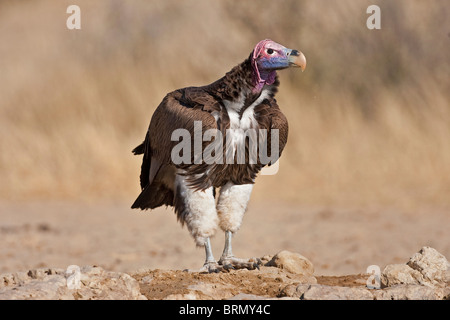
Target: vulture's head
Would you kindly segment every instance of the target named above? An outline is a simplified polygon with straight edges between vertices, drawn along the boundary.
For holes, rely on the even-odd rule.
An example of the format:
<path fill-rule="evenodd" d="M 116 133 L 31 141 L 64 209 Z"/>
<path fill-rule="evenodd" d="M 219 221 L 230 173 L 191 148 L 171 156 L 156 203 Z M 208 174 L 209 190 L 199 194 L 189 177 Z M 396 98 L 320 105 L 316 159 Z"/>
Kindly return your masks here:
<path fill-rule="evenodd" d="M 256 82 L 256 89 L 261 89 L 264 84 L 272 84 L 275 80 L 277 70 L 285 69 L 291 67 L 300 67 L 302 71 L 306 69 L 306 59 L 302 52 L 293 49 L 289 49 L 269 39 L 267 39 L 259 42 L 254 49 L 251 56 L 253 69 L 254 69 Z"/>

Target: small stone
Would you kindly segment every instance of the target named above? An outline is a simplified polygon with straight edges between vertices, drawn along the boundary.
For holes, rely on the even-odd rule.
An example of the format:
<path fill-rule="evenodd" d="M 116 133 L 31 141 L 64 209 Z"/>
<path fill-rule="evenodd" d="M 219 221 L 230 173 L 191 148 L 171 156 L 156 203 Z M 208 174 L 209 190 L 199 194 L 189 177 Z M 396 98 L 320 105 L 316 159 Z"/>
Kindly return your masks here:
<path fill-rule="evenodd" d="M 16 284 L 15 280 L 16 281 L 14 274 L 3 274 L 1 275 L 0 276 L 0 288 L 5 287 L 11 286 Z"/>
<path fill-rule="evenodd" d="M 264 265 L 268 263 L 271 259 L 272 261 L 273 255 L 264 255 L 264 256 L 260 258 L 260 259 Z"/>
<path fill-rule="evenodd" d="M 25 283 L 25 282 L 29 280 L 28 274 L 25 272 L 17 272 L 13 273 L 14 280 L 14 284 L 21 285 Z"/>
<path fill-rule="evenodd" d="M 433 248 L 429 247 L 423 247 L 420 251 L 413 255 L 408 262 L 407 265 L 413 269 L 418 271 L 423 275 L 425 282 L 429 282 L 430 285 L 443 284 L 447 279 L 447 271 L 449 267 L 449 263 L 444 255 L 443 255 Z"/>
<path fill-rule="evenodd" d="M 286 287 L 282 289 L 279 296 L 282 297 L 291 297 L 299 299 L 310 287 L 312 285 L 308 284 L 301 284 L 299 285 L 291 284 L 286 286 Z"/>
<path fill-rule="evenodd" d="M 391 287 L 381 290 L 374 290 L 373 295 L 376 300 L 435 300 L 444 298 L 442 293 L 436 291 L 429 287 L 421 285 L 399 285 Z"/>
<path fill-rule="evenodd" d="M 240 293 L 232 297 L 227 299 L 228 300 L 263 300 L 268 298 L 263 296 L 252 294 Z"/>
<path fill-rule="evenodd" d="M 104 271 L 101 267 L 93 266 L 84 266 L 80 269 L 81 273 L 88 275 L 101 275 Z"/>
<path fill-rule="evenodd" d="M 447 282 L 448 274 L 448 261 L 444 256 L 434 249 L 429 247 L 423 247 L 420 251 L 411 257 L 407 264 L 396 264 L 386 266 L 381 277 L 382 287 L 389 287 L 401 284 L 422 285 L 433 287 L 445 287 Z"/>
<path fill-rule="evenodd" d="M 196 293 L 192 292 L 190 292 L 186 294 L 172 294 L 167 296 L 162 300 L 198 300 L 199 297 L 198 297 Z"/>
<path fill-rule="evenodd" d="M 305 284 L 301 284 L 296 287 L 296 292 L 294 296 L 297 297 L 301 298 L 305 293 L 309 288 L 310 290 L 311 285 Z"/>
<path fill-rule="evenodd" d="M 315 285 L 311 285 L 306 291 L 300 298 L 303 300 L 373 300 L 373 296 L 371 292 L 367 289 L 359 287 L 341 287 L 337 286 Z"/>
<path fill-rule="evenodd" d="M 310 276 L 314 274 L 314 268 L 312 263 L 305 257 L 300 254 L 284 250 L 276 254 L 265 266 L 274 266 L 284 270 L 291 273 L 305 275 L 310 275 Z"/>
<path fill-rule="evenodd" d="M 228 284 L 212 283 L 198 282 L 198 283 L 190 285 L 187 288 L 189 291 L 196 294 L 197 298 L 202 297 L 202 299 L 217 299 L 221 300 L 231 298 L 233 294 L 231 292 L 233 287 Z"/>
<path fill-rule="evenodd" d="M 382 287 L 388 287 L 400 284 L 419 284 L 423 283 L 423 277 L 421 273 L 405 264 L 392 264 L 386 266 L 382 273 L 381 278 L 381 283 Z"/>
<path fill-rule="evenodd" d="M 36 299 L 40 300 L 63 299 L 68 299 L 64 293 L 64 289 L 66 282 L 63 276 L 57 275 L 53 275 L 46 278 L 45 281 L 35 279 L 28 282 L 22 285 L 18 286 L 13 286 L 13 288 L 6 288 L 0 289 L 0 300 L 23 300 Z"/>
<path fill-rule="evenodd" d="M 153 281 L 153 277 L 152 275 L 148 275 L 144 277 L 140 280 L 140 283 L 145 284 L 149 284 Z"/>
<path fill-rule="evenodd" d="M 289 284 L 281 290 L 280 295 L 282 297 L 295 297 L 296 295 L 296 290 L 297 286 L 293 284 Z M 297 296 L 300 297 L 300 296 L 301 295 Z"/>

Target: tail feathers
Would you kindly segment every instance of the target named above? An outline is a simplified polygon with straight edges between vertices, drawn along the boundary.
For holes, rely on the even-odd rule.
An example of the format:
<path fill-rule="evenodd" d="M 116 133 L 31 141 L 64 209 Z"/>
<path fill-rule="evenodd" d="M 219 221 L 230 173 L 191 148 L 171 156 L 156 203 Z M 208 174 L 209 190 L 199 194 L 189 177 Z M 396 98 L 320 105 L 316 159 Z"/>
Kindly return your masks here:
<path fill-rule="evenodd" d="M 141 144 L 132 150 L 132 153 L 135 155 L 143 154 L 145 151 L 145 145 L 143 141 Z"/>
<path fill-rule="evenodd" d="M 138 208 L 144 210 L 149 209 L 153 209 L 163 205 L 169 206 L 167 205 L 173 206 L 173 191 L 161 184 L 157 184 L 153 183 L 154 184 L 148 185 L 144 188 L 131 207 L 133 210 Z"/>

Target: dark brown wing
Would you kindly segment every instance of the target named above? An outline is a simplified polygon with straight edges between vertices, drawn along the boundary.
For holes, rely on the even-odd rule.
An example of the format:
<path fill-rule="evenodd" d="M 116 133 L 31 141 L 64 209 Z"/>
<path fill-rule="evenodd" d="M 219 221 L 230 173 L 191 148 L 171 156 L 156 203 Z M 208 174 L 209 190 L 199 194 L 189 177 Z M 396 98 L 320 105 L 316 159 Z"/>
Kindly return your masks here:
<path fill-rule="evenodd" d="M 196 134 L 200 134 L 209 129 L 217 129 L 217 124 L 215 119 L 211 112 L 214 111 L 220 111 L 220 107 L 216 101 L 206 93 L 198 88 L 187 88 L 176 91 L 165 98 L 153 115 L 149 130 L 149 142 L 151 146 L 152 158 L 156 158 L 163 164 L 172 164 L 171 154 L 172 150 L 180 141 L 172 141 L 172 135 L 175 130 L 180 129 L 187 130 L 192 138 L 192 144 Z M 202 132 L 195 132 L 195 121 L 201 122 L 201 128 Z"/>
<path fill-rule="evenodd" d="M 276 129 L 278 130 L 279 138 L 278 144 L 279 146 L 278 155 L 281 156 L 283 150 L 287 142 L 288 136 L 288 123 L 287 119 L 280 109 L 277 103 L 275 98 L 270 98 L 265 100 L 259 105 L 255 109 L 255 117 L 259 124 L 260 128 L 268 130 L 268 137 L 272 136 L 271 135 L 271 130 Z M 267 147 L 270 153 L 271 147 L 271 139 L 268 139 Z"/>
<path fill-rule="evenodd" d="M 151 209 L 163 205 L 173 205 L 173 187 L 169 180 L 173 178 L 170 175 L 176 176 L 171 168 L 174 164 L 171 155 L 173 148 L 181 141 L 172 141 L 172 135 L 175 130 L 180 129 L 187 130 L 191 138 L 191 146 L 196 135 L 194 121 L 200 121 L 201 127 L 201 132 L 196 133 L 202 135 L 205 130 L 217 128 L 216 120 L 212 114 L 215 111 L 220 112 L 220 106 L 218 102 L 201 88 L 196 88 L 192 87 L 174 91 L 166 96 L 153 114 L 149 128 L 144 142 L 132 151 L 136 154 L 143 154 L 143 159 L 140 179 L 142 191 L 131 208 Z M 191 154 L 191 162 L 193 162 L 194 154 Z"/>
<path fill-rule="evenodd" d="M 150 149 L 149 146 L 149 134 L 147 130 L 147 133 L 143 142 L 138 146 L 132 150 L 133 155 L 138 155 L 143 154 L 143 159 L 141 167 L 140 182 L 141 188 L 143 189 L 149 182 L 150 157 L 149 154 Z"/>

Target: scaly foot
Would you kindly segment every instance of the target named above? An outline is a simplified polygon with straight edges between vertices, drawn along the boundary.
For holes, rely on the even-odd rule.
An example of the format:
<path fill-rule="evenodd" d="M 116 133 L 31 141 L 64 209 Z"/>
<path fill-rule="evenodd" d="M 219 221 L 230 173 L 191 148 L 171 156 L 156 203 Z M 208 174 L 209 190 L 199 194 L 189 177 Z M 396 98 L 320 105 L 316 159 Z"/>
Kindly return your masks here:
<path fill-rule="evenodd" d="M 205 262 L 205 263 L 202 268 L 197 272 L 201 273 L 213 273 L 228 272 L 233 268 L 227 265 L 221 265 L 218 263 L 214 261 L 215 262 Z"/>
<path fill-rule="evenodd" d="M 235 256 L 228 256 L 226 257 L 222 256 L 219 261 L 218 264 L 222 266 L 226 269 L 228 270 L 233 269 L 246 269 L 250 270 L 259 269 L 262 264 L 262 261 L 258 258 L 243 259 L 234 257 Z"/>

